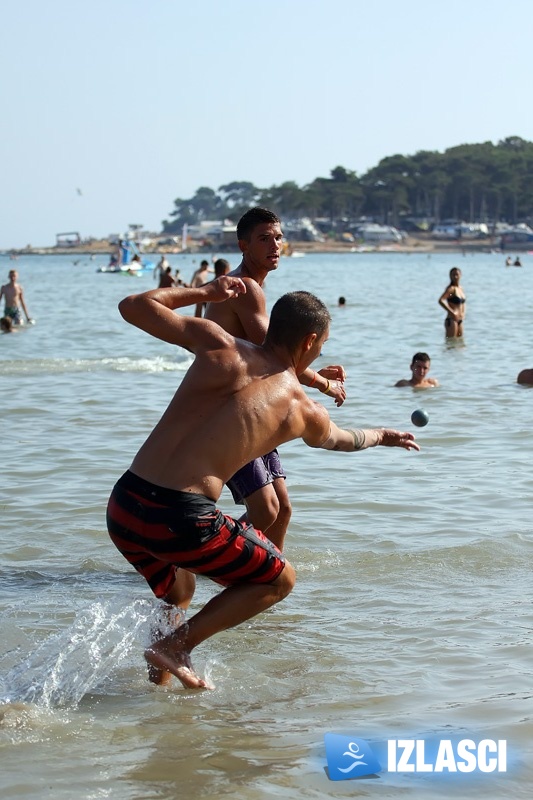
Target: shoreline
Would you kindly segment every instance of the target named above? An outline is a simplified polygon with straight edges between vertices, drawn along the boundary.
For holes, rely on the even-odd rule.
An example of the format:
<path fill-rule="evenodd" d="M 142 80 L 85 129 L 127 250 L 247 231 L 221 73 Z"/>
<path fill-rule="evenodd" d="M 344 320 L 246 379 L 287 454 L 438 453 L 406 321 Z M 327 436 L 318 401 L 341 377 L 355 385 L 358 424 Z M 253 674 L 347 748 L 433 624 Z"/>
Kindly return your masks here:
<path fill-rule="evenodd" d="M 321 242 L 295 241 L 290 242 L 292 253 L 319 253 L 326 254 L 345 253 L 362 254 L 395 252 L 409 254 L 423 253 L 427 254 L 438 253 L 462 254 L 467 253 L 501 253 L 526 252 L 531 249 L 531 243 L 516 243 L 510 248 L 501 249 L 499 240 L 452 240 L 445 241 L 419 237 L 409 237 L 403 244 L 385 243 L 369 243 L 359 244 L 346 242 L 330 241 Z M 66 247 L 37 247 L 11 248 L 0 251 L 0 255 L 10 257 L 36 255 L 109 255 L 117 248 L 104 239 L 93 243 Z M 238 248 L 219 247 L 194 243 L 184 251 L 175 247 L 163 246 L 144 251 L 144 255 L 190 255 L 215 253 L 220 254 L 240 253 Z"/>

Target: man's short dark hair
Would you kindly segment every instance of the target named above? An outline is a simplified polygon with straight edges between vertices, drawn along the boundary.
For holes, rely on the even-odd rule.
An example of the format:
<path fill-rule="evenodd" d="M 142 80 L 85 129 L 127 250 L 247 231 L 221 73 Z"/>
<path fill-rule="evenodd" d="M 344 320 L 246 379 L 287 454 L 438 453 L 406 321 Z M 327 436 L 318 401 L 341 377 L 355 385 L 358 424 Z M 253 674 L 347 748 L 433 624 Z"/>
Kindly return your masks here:
<path fill-rule="evenodd" d="M 279 218 L 271 211 L 267 209 L 259 207 L 253 207 L 246 212 L 240 219 L 237 225 L 237 239 L 249 241 L 254 228 L 261 224 L 267 223 L 274 224 L 280 224 Z"/>
<path fill-rule="evenodd" d="M 230 263 L 224 258 L 218 258 L 214 263 L 215 277 L 217 278 L 222 276 L 226 274 L 230 271 L 231 267 Z"/>
<path fill-rule="evenodd" d="M 427 353 L 423 352 L 418 352 L 414 354 L 414 355 L 411 363 L 414 364 L 416 360 L 417 361 L 424 362 L 429 362 L 431 361 L 430 357 Z"/>
<path fill-rule="evenodd" d="M 315 332 L 319 338 L 327 331 L 331 318 L 328 309 L 322 301 L 312 294 L 306 291 L 296 291 L 284 295 L 276 301 L 271 311 L 269 327 L 266 335 L 265 344 L 280 346 L 287 348 L 290 352 L 294 352 L 305 336 Z"/>

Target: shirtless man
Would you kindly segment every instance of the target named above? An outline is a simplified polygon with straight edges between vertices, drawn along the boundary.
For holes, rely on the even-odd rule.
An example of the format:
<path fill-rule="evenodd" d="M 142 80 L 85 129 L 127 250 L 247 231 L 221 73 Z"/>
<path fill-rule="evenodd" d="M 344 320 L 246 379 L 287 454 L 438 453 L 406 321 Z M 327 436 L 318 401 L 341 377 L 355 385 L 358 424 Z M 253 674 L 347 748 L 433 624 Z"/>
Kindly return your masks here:
<path fill-rule="evenodd" d="M 159 282 L 158 288 L 168 288 L 176 285 L 176 281 L 172 275 L 172 269 L 169 264 L 162 272 L 160 277 Z"/>
<path fill-rule="evenodd" d="M 211 280 L 211 275 L 214 270 L 209 268 L 209 262 L 205 259 L 201 261 L 200 266 L 193 274 L 190 285 L 192 288 L 196 288 Z M 195 317 L 201 317 L 205 308 L 204 304 L 197 304 L 195 311 Z"/>
<path fill-rule="evenodd" d="M 520 371 L 517 377 L 517 384 L 528 385 L 530 386 L 533 385 L 533 369 L 526 368 Z"/>
<path fill-rule="evenodd" d="M 251 209 L 242 216 L 237 225 L 238 244 L 243 256 L 241 264 L 229 274 L 241 278 L 247 290 L 225 303 L 208 304 L 205 317 L 216 322 L 230 334 L 258 345 L 263 343 L 269 323 L 263 286 L 269 273 L 279 268 L 283 237 L 280 221 L 274 213 L 266 209 L 256 207 Z M 282 550 L 292 512 L 283 469 L 276 450 L 244 466 L 228 483 L 235 502 L 246 506 L 248 521 L 261 530 Z M 330 366 L 316 372 L 308 368 L 300 377 L 300 382 L 331 396 L 339 407 L 344 401 L 346 396 L 344 385 L 345 373 L 341 366 Z"/>
<path fill-rule="evenodd" d="M 403 379 L 398 381 L 394 386 L 401 387 L 410 386 L 414 388 L 421 389 L 436 387 L 440 384 L 436 379 L 427 377 L 430 367 L 431 362 L 428 354 L 423 352 L 414 353 L 410 367 L 412 374 L 411 379 Z"/>
<path fill-rule="evenodd" d="M 193 671 L 190 654 L 195 647 L 217 633 L 248 620 L 288 596 L 295 583 L 295 570 L 262 532 L 222 514 L 216 507 L 223 485 L 245 462 L 300 436 L 308 446 L 349 452 L 379 445 L 419 450 L 412 434 L 385 429 L 347 430 L 335 426 L 324 407 L 308 398 L 298 379 L 320 353 L 329 333 L 330 316 L 324 304 L 308 292 L 295 292 L 281 297 L 274 306 L 264 344 L 260 346 L 233 337 L 212 321 L 174 313 L 178 309 L 196 303 L 224 301 L 247 291 L 245 283 L 238 277 L 226 276 L 196 289 L 158 289 L 125 298 L 118 307 L 125 320 L 162 340 L 189 349 L 196 356 L 166 411 L 112 491 L 107 510 L 108 531 L 115 545 L 147 581 L 156 596 L 174 605 L 177 567 L 206 576 L 226 587 L 197 613 L 166 636 L 157 635 L 144 653 L 154 682 L 162 682 L 169 671 L 188 688 L 212 688 Z"/>
<path fill-rule="evenodd" d="M 214 268 L 215 278 L 217 278 L 227 274 L 231 271 L 231 265 L 226 259 L 222 258 L 218 258 L 214 263 Z"/>
<path fill-rule="evenodd" d="M 34 322 L 30 317 L 25 304 L 23 292 L 23 288 L 17 283 L 18 278 L 18 274 L 16 270 L 9 270 L 9 282 L 0 288 L 0 300 L 4 297 L 5 304 L 4 313 L 4 317 L 10 317 L 15 325 L 19 325 L 23 324 L 21 308 L 23 310 L 28 323 Z"/>

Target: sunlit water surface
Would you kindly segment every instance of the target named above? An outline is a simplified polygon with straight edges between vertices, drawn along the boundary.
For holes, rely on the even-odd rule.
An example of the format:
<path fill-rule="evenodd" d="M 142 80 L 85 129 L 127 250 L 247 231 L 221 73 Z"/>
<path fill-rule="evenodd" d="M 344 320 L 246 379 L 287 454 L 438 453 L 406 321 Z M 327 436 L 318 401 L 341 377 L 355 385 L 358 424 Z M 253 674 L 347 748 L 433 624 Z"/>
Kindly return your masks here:
<path fill-rule="evenodd" d="M 423 406 L 430 416 L 428 427 L 416 431 L 422 452 L 378 449 L 356 454 L 325 453 L 294 442 L 281 449 L 294 511 L 286 549 L 299 574 L 294 594 L 269 612 L 202 645 L 195 665 L 217 685 L 211 694 L 153 688 L 146 680 L 142 651 L 157 606 L 147 587 L 110 544 L 105 528 L 105 507 L 109 491 L 163 411 L 190 362 L 190 355 L 153 339 L 122 322 L 116 304 L 124 295 L 154 287 L 152 276 L 131 277 L 96 273 L 104 258 L 32 257 L 16 262 L 35 326 L 0 339 L 3 463 L 1 487 L 0 648 L 0 794 L 7 798 L 158 798 L 235 796 L 241 798 L 382 797 L 526 798 L 533 776 L 531 597 L 532 390 L 516 385 L 518 370 L 533 366 L 530 337 L 533 303 L 533 256 L 523 256 L 524 269 L 505 269 L 502 255 L 453 256 L 346 254 L 285 259 L 265 285 L 269 306 L 284 291 L 305 288 L 317 293 L 332 309 L 332 333 L 318 364 L 341 363 L 346 366 L 348 399 L 340 410 L 324 397 L 334 420 L 342 426 L 390 426 L 411 430 L 410 412 Z M 331 782 L 326 775 L 323 737 L 326 732 L 348 733 L 370 740 L 462 734 L 509 741 L 508 773 L 448 778 L 381 774 L 378 780 Z M 453 264 L 461 266 L 468 305 L 464 342 L 445 343 L 442 311 L 437 304 Z M 398 378 L 409 377 L 410 358 L 416 350 L 428 351 L 440 388 L 423 392 L 393 388 Z M 192 256 L 172 256 L 171 261 L 188 279 L 196 265 Z M 194 608 L 200 607 L 216 589 L 200 581 Z M 228 494 L 222 494 L 222 509 L 236 511 Z M 0 270 L 5 276 L 13 264 L 2 257 Z M 347 298 L 346 308 L 336 306 L 340 294 Z"/>

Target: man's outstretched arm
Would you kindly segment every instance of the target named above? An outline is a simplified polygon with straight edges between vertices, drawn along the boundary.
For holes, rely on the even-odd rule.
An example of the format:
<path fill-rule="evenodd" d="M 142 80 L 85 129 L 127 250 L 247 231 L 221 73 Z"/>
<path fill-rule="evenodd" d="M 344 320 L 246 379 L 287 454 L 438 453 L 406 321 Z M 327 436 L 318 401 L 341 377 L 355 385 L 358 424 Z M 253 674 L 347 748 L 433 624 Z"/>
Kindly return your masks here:
<path fill-rule="evenodd" d="M 414 434 L 385 428 L 363 429 L 341 429 L 332 422 L 330 434 L 324 443 L 318 446 L 324 449 L 349 452 L 362 450 L 377 446 L 396 447 L 419 451 L 420 447 L 415 441 Z"/>
<path fill-rule="evenodd" d="M 326 411 L 323 407 L 316 404 L 314 413 L 308 418 L 306 430 L 302 438 L 309 446 L 323 449 L 348 452 L 353 452 L 377 446 L 398 447 L 408 450 L 420 450 L 413 434 L 409 432 L 402 432 L 392 429 L 383 428 L 363 429 L 347 429 L 341 428 L 331 421 Z"/>

